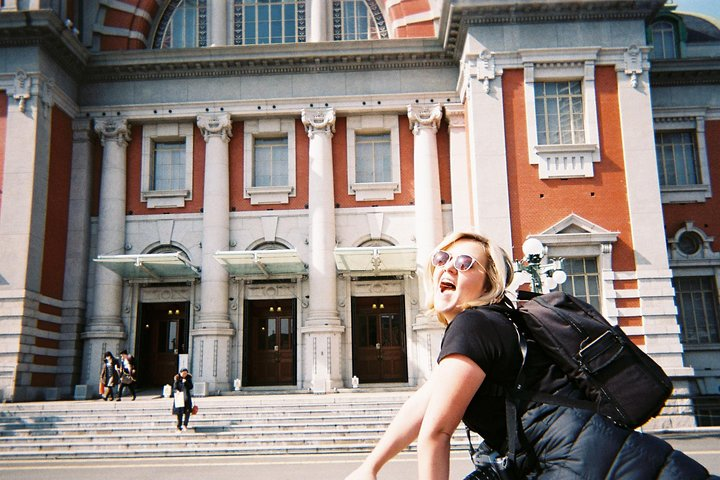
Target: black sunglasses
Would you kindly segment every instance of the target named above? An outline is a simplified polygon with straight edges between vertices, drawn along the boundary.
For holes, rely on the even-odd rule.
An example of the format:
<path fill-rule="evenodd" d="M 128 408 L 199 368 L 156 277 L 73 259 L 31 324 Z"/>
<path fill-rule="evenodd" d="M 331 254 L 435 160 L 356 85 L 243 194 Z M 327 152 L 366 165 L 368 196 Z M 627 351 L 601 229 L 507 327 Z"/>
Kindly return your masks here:
<path fill-rule="evenodd" d="M 461 254 L 454 257 L 454 262 L 452 264 L 457 271 L 464 272 L 470 269 L 475 264 L 480 265 L 478 261 L 472 256 L 465 254 Z M 434 267 L 445 267 L 453 258 L 451 254 L 442 250 L 437 250 L 432 257 L 431 262 Z"/>

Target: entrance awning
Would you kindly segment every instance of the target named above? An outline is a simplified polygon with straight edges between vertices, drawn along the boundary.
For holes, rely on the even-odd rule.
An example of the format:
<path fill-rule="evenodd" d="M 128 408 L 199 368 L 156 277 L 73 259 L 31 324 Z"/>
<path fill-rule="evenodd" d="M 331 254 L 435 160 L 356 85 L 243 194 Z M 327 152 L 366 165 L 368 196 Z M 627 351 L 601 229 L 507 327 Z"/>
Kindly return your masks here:
<path fill-rule="evenodd" d="M 415 272 L 417 268 L 416 247 L 389 246 L 385 247 L 348 247 L 336 248 L 334 252 L 337 268 L 340 272 L 349 273 L 358 273 L 385 274 Z"/>
<path fill-rule="evenodd" d="M 290 275 L 301 275 L 307 273 L 307 267 L 300 258 L 296 250 L 292 249 L 285 250 L 264 250 L 242 251 L 218 251 L 213 255 L 216 260 L 224 266 L 230 275 L 237 277 L 261 276 L 268 277 L 286 277 Z"/>
<path fill-rule="evenodd" d="M 187 258 L 180 252 L 168 253 L 131 255 L 116 255 L 98 256 L 94 261 L 106 268 L 116 273 L 125 279 L 162 280 L 175 279 L 200 278 L 200 269 L 191 264 Z"/>

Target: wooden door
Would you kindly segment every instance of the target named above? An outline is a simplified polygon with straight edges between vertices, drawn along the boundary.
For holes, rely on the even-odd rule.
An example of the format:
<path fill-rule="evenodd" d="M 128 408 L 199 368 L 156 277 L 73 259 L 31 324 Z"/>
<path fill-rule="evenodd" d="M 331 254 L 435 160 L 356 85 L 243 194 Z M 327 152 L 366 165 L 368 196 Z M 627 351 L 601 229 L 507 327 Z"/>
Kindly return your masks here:
<path fill-rule="evenodd" d="M 392 297 L 353 297 L 353 374 L 358 377 L 361 383 L 392 382 L 407 382 L 407 364 L 406 341 L 404 310 L 404 296 L 394 296 Z"/>
<path fill-rule="evenodd" d="M 255 386 L 286 385 L 294 385 L 296 381 L 296 330 L 294 308 L 294 299 L 267 301 L 248 301 L 246 320 L 249 334 L 247 339 L 249 355 L 246 365 L 248 385 Z"/>
<path fill-rule="evenodd" d="M 171 384 L 174 376 L 178 371 L 178 359 L 180 354 L 186 354 L 188 350 L 189 331 L 188 324 L 189 302 L 169 302 L 167 303 L 149 303 L 141 304 L 138 329 L 138 346 L 136 354 L 136 367 L 138 371 L 138 382 L 144 386 L 161 386 L 167 384 Z"/>

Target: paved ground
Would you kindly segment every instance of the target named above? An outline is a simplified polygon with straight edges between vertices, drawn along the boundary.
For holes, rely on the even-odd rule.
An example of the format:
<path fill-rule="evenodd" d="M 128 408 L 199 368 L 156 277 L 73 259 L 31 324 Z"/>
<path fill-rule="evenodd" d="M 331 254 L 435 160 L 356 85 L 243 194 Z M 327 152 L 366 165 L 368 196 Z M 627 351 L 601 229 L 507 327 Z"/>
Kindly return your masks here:
<path fill-rule="evenodd" d="M 131 478 L 135 480 L 157 480 L 179 476 L 183 478 L 202 480 L 319 480 L 341 480 L 363 460 L 365 454 L 332 454 L 334 455 L 227 457 L 141 458 L 134 460 L 128 460 L 108 458 L 93 460 L 67 460 L 57 461 L 49 460 L 6 462 L 0 468 L 0 480 L 93 480 L 103 478 Z M 710 431 L 703 433 L 662 435 L 674 446 L 704 464 L 713 474 L 720 475 L 720 431 Z M 415 453 L 405 453 L 390 462 L 380 475 L 379 480 L 409 480 L 417 478 Z M 453 452 L 451 458 L 451 480 L 462 479 L 472 468 L 466 452 Z M 173 470 L 181 464 L 183 470 Z"/>

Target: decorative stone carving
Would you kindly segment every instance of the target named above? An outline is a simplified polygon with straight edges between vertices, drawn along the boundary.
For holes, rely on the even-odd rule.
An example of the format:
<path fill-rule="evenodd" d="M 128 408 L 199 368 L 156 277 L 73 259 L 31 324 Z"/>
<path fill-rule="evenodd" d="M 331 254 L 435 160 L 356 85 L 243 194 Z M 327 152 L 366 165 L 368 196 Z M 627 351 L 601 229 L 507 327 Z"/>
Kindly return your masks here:
<path fill-rule="evenodd" d="M 16 73 L 14 80 L 14 86 L 13 99 L 19 102 L 18 105 L 20 112 L 25 112 L 25 105 L 27 100 L 30 99 L 31 95 L 30 91 L 32 80 L 25 71 L 19 69 Z"/>
<path fill-rule="evenodd" d="M 463 128 L 466 126 L 465 111 L 463 104 L 447 104 L 444 106 L 445 112 L 445 117 L 448 124 L 450 128 Z"/>
<path fill-rule="evenodd" d="M 301 120 L 304 125 L 309 138 L 312 139 L 315 134 L 322 133 L 332 136 L 335 131 L 335 124 L 336 118 L 334 108 L 320 108 L 318 109 L 303 109 L 301 115 Z"/>
<path fill-rule="evenodd" d="M 494 80 L 496 75 L 495 64 L 495 59 L 493 54 L 488 50 L 486 49 L 482 51 L 477 60 L 477 79 L 482 82 L 484 93 L 488 94 L 490 90 L 490 80 Z"/>
<path fill-rule="evenodd" d="M 208 142 L 211 137 L 215 136 L 219 136 L 224 143 L 229 143 L 232 132 L 232 122 L 229 113 L 224 113 L 222 114 L 201 114 L 197 116 L 197 125 L 203 135 L 205 141 Z"/>
<path fill-rule="evenodd" d="M 408 117 L 410 121 L 410 127 L 414 135 L 417 135 L 421 129 L 432 129 L 434 133 L 437 133 L 442 117 L 442 109 L 439 104 L 423 106 L 411 105 L 408 106 Z"/>
<path fill-rule="evenodd" d="M 637 76 L 643 74 L 643 59 L 642 52 L 637 45 L 631 45 L 624 53 L 624 73 L 631 76 L 630 80 L 632 88 L 636 88 L 638 84 Z"/>
<path fill-rule="evenodd" d="M 122 148 L 126 148 L 131 138 L 130 137 L 129 125 L 126 119 L 119 118 L 117 119 L 95 119 L 95 132 L 99 135 L 102 146 L 105 146 L 106 141 L 114 141 Z"/>

